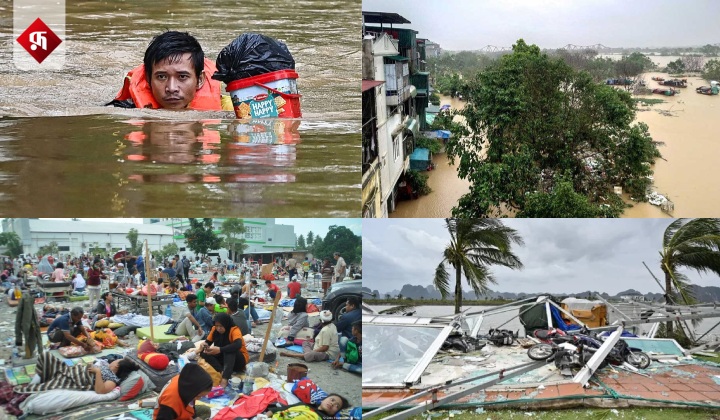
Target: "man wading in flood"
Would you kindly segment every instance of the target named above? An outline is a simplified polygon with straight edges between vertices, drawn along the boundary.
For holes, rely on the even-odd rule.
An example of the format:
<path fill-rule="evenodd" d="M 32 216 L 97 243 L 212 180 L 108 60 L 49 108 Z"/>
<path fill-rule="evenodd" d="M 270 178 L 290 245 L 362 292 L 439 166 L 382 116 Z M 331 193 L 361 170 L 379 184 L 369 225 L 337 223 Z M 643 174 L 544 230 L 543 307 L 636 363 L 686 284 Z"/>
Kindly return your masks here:
<path fill-rule="evenodd" d="M 143 64 L 135 68 L 128 73 L 122 88 L 113 101 L 107 104 L 127 108 L 161 108 L 179 110 L 185 109 L 202 110 L 223 110 L 221 103 L 220 82 L 210 78 L 216 71 L 216 65 L 206 58 L 200 45 L 196 39 L 187 33 L 168 31 L 154 38 L 146 50 Z"/>

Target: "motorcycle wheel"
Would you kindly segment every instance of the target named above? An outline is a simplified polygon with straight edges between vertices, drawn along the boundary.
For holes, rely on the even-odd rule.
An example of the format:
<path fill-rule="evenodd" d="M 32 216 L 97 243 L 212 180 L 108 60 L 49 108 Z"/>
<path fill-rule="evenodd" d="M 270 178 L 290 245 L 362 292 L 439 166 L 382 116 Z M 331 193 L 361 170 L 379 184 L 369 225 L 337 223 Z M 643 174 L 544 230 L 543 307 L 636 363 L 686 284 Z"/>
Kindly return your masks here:
<path fill-rule="evenodd" d="M 528 349 L 527 353 L 530 358 L 537 361 L 546 360 L 554 353 L 553 347 L 549 344 L 544 343 L 536 344 L 529 349 Z"/>
<path fill-rule="evenodd" d="M 646 353 L 637 351 L 638 352 L 631 352 L 625 356 L 625 361 L 635 367 L 640 369 L 644 369 L 648 367 L 651 362 L 650 357 Z"/>

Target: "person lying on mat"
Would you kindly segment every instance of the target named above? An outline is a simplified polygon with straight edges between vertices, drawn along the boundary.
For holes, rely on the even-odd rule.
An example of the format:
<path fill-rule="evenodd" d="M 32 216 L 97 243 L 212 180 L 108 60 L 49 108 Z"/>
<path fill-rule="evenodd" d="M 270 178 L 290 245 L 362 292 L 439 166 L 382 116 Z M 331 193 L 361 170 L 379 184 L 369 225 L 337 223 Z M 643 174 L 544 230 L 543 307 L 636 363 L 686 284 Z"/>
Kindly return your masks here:
<path fill-rule="evenodd" d="M 91 338 L 88 332 L 84 327 L 82 323 L 82 319 L 84 312 L 83 307 L 74 307 L 69 313 L 58 317 L 49 325 L 47 333 L 49 340 L 54 343 L 60 343 L 60 347 L 64 347 L 73 344 L 79 345 L 89 352 L 96 352 L 95 340 Z M 87 337 L 84 343 L 75 337 L 83 333 Z"/>
<path fill-rule="evenodd" d="M 225 388 L 233 372 L 244 372 L 246 365 L 249 361 L 249 356 L 241 331 L 234 323 L 231 317 L 225 313 L 220 313 L 215 315 L 214 324 L 206 340 L 200 344 L 201 356 L 217 371 L 222 373 L 222 379 L 220 385 Z"/>
<path fill-rule="evenodd" d="M 338 412 L 350 406 L 348 400 L 338 394 L 330 394 L 326 397 L 318 404 L 306 403 L 302 402 L 290 405 L 284 405 L 269 406 L 265 415 L 274 419 L 294 418 L 295 417 L 307 419 L 335 419 Z"/>
<path fill-rule="evenodd" d="M 42 356 L 38 357 L 36 368 L 36 374 L 30 384 L 23 388 L 24 392 L 35 392 L 56 389 L 66 389 L 90 391 L 94 391 L 99 394 L 106 394 L 110 392 L 127 378 L 131 372 L 138 370 L 139 366 L 129 359 L 123 358 L 116 360 L 109 364 L 105 361 L 100 361 L 93 365 L 78 365 L 71 367 L 48 352 L 44 352 Z"/>
<path fill-rule="evenodd" d="M 208 394 L 212 388 L 212 380 L 209 374 L 201 367 L 193 362 L 184 366 L 179 375 L 177 375 L 162 389 L 158 398 L 156 407 L 153 413 L 153 420 L 159 420 L 192 419 L 197 416 L 193 402 Z"/>

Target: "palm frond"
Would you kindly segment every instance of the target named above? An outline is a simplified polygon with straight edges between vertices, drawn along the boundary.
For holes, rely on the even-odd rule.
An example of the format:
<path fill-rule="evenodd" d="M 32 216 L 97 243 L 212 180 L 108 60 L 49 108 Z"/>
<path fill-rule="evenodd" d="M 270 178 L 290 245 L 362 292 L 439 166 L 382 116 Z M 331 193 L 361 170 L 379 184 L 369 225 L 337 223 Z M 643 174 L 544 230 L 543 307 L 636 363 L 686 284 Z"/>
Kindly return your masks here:
<path fill-rule="evenodd" d="M 436 289 L 440 292 L 443 299 L 447 297 L 449 293 L 449 275 L 445 267 L 445 259 L 435 268 L 435 275 L 433 280 L 433 284 Z"/>
<path fill-rule="evenodd" d="M 675 237 L 675 233 L 682 227 L 686 219 L 677 219 L 666 228 L 663 238 L 663 247 L 671 247 L 673 239 Z"/>
<path fill-rule="evenodd" d="M 468 284 L 473 290 L 476 296 L 479 297 L 485 294 L 489 291 L 488 284 L 489 283 L 497 284 L 494 277 L 487 266 L 474 264 L 471 260 L 466 259 L 462 266 L 462 270 Z"/>

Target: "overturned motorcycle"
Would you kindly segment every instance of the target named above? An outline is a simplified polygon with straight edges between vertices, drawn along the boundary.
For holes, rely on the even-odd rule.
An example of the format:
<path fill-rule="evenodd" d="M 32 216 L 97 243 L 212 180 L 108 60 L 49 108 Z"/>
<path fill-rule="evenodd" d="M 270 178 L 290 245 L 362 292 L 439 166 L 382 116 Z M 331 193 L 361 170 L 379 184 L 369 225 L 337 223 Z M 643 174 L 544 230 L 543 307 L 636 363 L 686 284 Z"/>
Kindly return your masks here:
<path fill-rule="evenodd" d="M 540 331 L 540 335 L 548 337 L 545 342 L 536 344 L 529 349 L 527 353 L 532 360 L 540 360 L 553 361 L 557 368 L 564 374 L 571 374 L 571 369 L 582 369 L 604 343 L 587 334 L 563 335 L 544 334 Z M 650 365 L 650 357 L 639 349 L 630 347 L 623 340 L 619 340 L 600 364 L 599 368 L 603 368 L 609 364 L 619 366 L 627 363 L 635 368 L 644 369 Z"/>

